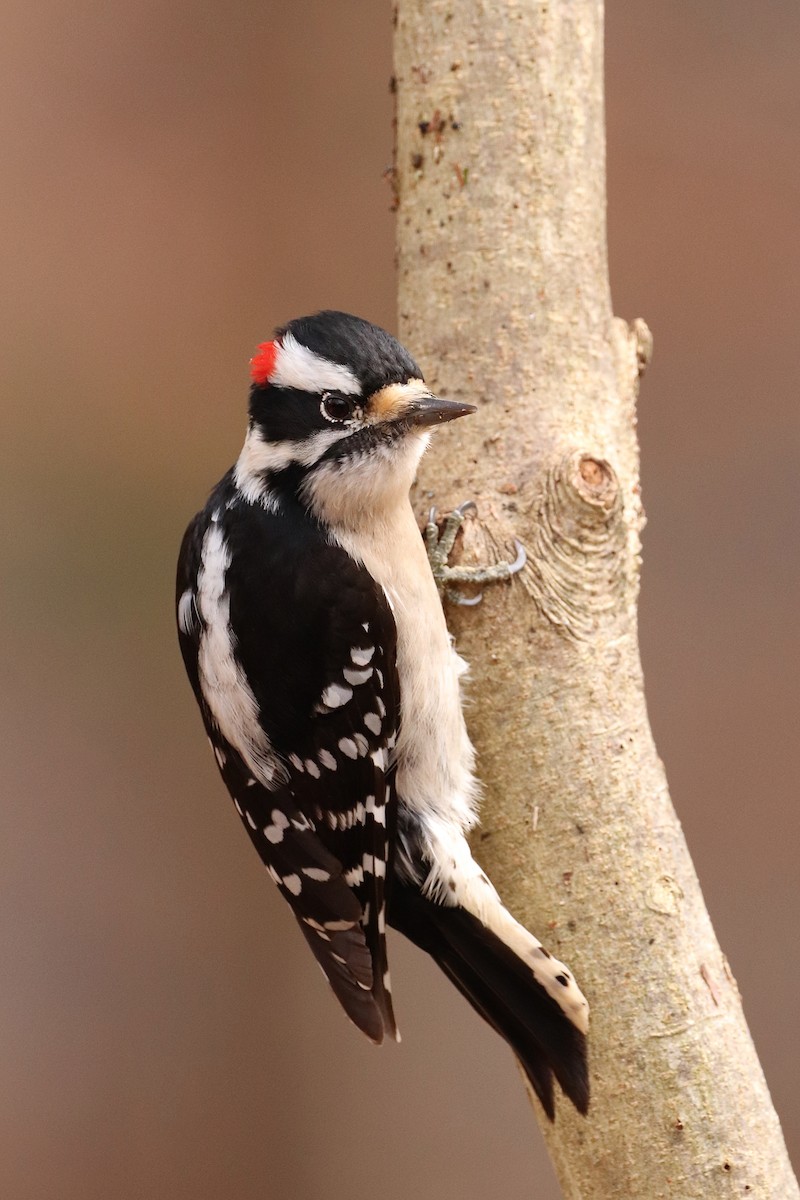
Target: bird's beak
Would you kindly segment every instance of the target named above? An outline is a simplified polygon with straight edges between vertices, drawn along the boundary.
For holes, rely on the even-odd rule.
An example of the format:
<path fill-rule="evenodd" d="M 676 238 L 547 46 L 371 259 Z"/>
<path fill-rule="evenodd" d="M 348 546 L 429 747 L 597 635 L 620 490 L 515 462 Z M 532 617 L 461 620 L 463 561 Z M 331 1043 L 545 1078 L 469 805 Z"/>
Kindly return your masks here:
<path fill-rule="evenodd" d="M 411 425 L 424 427 L 437 425 L 476 412 L 476 406 L 442 399 L 432 394 L 423 394 L 415 397 L 402 414 L 402 419 Z"/>
<path fill-rule="evenodd" d="M 475 412 L 476 406 L 441 399 L 431 393 L 422 379 L 411 379 L 403 383 L 388 384 L 372 395 L 368 403 L 368 420 L 374 423 L 401 423 L 407 426 L 423 427 L 436 425 Z"/>

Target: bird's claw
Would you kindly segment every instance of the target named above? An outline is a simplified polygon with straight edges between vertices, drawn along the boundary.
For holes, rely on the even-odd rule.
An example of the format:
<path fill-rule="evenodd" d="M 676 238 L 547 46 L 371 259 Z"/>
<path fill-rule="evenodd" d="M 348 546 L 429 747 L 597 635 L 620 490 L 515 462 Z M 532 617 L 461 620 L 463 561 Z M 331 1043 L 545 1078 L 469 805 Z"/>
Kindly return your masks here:
<path fill-rule="evenodd" d="M 467 566 L 449 567 L 448 560 L 459 530 L 467 514 L 477 512 L 477 506 L 473 500 L 464 502 L 447 515 L 440 535 L 436 520 L 437 512 L 435 506 L 430 509 L 424 535 L 429 560 L 440 596 L 457 606 L 474 607 L 482 601 L 483 592 L 469 598 L 450 585 L 454 583 L 485 584 L 508 579 L 523 569 L 527 558 L 525 550 L 518 538 L 514 540 L 516 556 L 513 562 L 499 562 L 489 566 Z"/>

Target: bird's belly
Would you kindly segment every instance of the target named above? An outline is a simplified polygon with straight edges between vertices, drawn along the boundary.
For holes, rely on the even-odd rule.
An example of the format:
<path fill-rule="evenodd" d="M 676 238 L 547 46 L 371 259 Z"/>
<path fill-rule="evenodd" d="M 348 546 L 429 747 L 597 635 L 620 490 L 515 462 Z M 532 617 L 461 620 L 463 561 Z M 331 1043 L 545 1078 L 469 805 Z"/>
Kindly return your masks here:
<path fill-rule="evenodd" d="M 397 787 L 401 802 L 421 816 L 434 814 L 468 829 L 475 823 L 476 782 L 473 775 L 474 754 L 463 717 L 459 681 L 467 666 L 454 651 L 418 526 L 409 507 L 392 526 L 351 540 L 347 548 L 356 553 L 375 580 L 383 587 L 392 609 L 397 629 L 397 660 L 400 689 L 400 733 L 397 745 Z"/>

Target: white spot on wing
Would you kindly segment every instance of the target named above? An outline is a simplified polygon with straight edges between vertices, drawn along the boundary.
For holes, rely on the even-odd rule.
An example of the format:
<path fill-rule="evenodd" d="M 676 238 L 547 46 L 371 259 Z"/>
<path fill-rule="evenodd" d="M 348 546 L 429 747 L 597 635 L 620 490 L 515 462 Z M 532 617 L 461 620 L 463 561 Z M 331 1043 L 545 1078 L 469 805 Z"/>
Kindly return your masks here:
<path fill-rule="evenodd" d="M 382 725 L 380 716 L 376 713 L 368 713 L 363 716 L 364 725 L 376 736 L 380 733 Z"/>
<path fill-rule="evenodd" d="M 358 750 L 355 742 L 351 738 L 344 738 L 340 739 L 338 745 L 343 754 L 352 759 L 356 759 L 358 756 Z"/>
<path fill-rule="evenodd" d="M 364 683 L 371 678 L 373 672 L 372 668 L 358 670 L 349 668 L 343 669 L 343 675 L 347 682 L 356 686 Z"/>
<path fill-rule="evenodd" d="M 289 874 L 291 875 L 284 876 L 282 880 L 283 886 L 292 894 L 296 896 L 299 895 L 302 889 L 302 884 L 299 875 L 295 874 Z"/>
<path fill-rule="evenodd" d="M 302 873 L 310 879 L 319 882 L 326 882 L 330 880 L 330 872 L 327 871 L 321 868 L 311 867 L 302 868 Z"/>
<path fill-rule="evenodd" d="M 326 749 L 320 750 L 318 755 L 320 763 L 326 768 L 330 770 L 337 770 L 337 764 L 333 755 Z"/>
<path fill-rule="evenodd" d="M 366 810 L 364 804 L 359 802 L 352 809 L 328 814 L 330 823 L 332 828 L 336 829 L 337 827 L 342 830 L 349 829 L 355 825 L 364 823 Z"/>
<path fill-rule="evenodd" d="M 375 796 L 368 796 L 366 803 L 366 813 L 371 815 L 377 823 L 385 826 L 386 822 L 386 814 L 385 805 L 377 803 Z"/>
<path fill-rule="evenodd" d="M 320 770 L 316 763 L 311 759 L 307 759 L 305 762 L 305 766 L 306 772 L 314 778 L 319 779 L 321 774 Z"/>
<path fill-rule="evenodd" d="M 375 651 L 375 646 L 364 648 L 355 648 L 351 650 L 351 658 L 354 664 L 363 667 L 369 663 L 374 655 Z"/>
<path fill-rule="evenodd" d="M 335 709 L 344 705 L 352 698 L 353 693 L 352 688 L 335 683 L 325 688 L 322 694 L 322 701 L 323 705 L 330 709 Z"/>
<path fill-rule="evenodd" d="M 280 843 L 283 839 L 284 835 L 284 831 L 289 825 L 289 821 L 284 813 L 277 809 L 273 809 L 271 816 L 271 824 L 265 827 L 263 831 L 267 840 L 274 844 Z"/>

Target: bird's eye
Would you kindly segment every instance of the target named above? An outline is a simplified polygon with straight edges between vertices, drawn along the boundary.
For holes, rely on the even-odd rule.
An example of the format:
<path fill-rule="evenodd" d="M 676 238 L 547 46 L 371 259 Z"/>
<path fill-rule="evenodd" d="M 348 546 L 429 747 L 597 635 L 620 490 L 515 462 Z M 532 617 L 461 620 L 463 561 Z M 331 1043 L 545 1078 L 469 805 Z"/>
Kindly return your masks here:
<path fill-rule="evenodd" d="M 322 398 L 321 405 L 321 411 L 323 416 L 332 421 L 346 421 L 353 413 L 353 403 L 350 398 L 334 393 L 325 393 Z"/>

